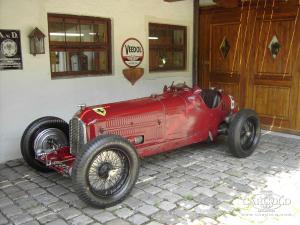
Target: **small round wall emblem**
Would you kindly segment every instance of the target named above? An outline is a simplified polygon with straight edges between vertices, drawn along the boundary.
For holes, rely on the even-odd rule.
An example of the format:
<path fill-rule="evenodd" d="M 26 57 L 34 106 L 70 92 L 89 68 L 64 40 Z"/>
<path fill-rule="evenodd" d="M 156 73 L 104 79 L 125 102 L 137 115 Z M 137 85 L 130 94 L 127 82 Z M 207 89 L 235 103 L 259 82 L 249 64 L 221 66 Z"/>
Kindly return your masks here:
<path fill-rule="evenodd" d="M 144 57 L 144 50 L 142 44 L 135 38 L 129 38 L 122 44 L 121 55 L 122 59 L 125 64 L 126 65 L 131 68 L 137 67 L 142 61 Z"/>
<path fill-rule="evenodd" d="M 4 40 L 1 44 L 1 52 L 2 52 L 4 56 L 8 57 L 12 57 L 16 55 L 18 49 L 17 45 L 15 41 L 10 39 L 8 39 Z"/>

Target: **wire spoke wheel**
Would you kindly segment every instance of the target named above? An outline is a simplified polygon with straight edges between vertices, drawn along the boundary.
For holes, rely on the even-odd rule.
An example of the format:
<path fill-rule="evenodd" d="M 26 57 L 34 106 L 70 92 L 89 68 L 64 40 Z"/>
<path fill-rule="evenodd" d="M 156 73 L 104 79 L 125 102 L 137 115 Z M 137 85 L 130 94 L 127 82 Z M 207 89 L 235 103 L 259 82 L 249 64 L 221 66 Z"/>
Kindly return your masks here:
<path fill-rule="evenodd" d="M 98 155 L 96 155 L 90 164 L 87 174 L 88 183 L 90 188 L 93 193 L 99 196 L 104 196 L 102 197 L 113 195 L 119 191 L 122 187 L 126 180 L 129 175 L 129 161 L 127 157 L 122 150 L 115 148 L 116 149 L 112 148 L 101 151 Z"/>
<path fill-rule="evenodd" d="M 74 184 L 74 188 L 81 200 L 93 206 L 100 208 L 105 208 L 115 205 L 125 199 L 132 189 L 137 179 L 139 171 L 139 159 L 135 148 L 128 140 L 116 135 L 109 134 L 107 135 L 101 135 L 84 145 L 80 155 L 77 155 L 72 170 L 72 177 Z"/>

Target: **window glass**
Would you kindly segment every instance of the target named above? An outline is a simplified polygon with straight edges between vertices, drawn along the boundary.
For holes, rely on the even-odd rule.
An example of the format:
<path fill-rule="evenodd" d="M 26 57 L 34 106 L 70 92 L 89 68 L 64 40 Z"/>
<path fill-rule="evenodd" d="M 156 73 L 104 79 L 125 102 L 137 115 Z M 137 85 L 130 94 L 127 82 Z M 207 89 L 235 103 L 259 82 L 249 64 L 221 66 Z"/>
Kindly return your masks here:
<path fill-rule="evenodd" d="M 107 28 L 106 24 L 82 24 L 80 25 L 81 33 L 81 41 L 84 42 L 95 42 L 104 43 L 106 42 L 106 38 Z"/>
<path fill-rule="evenodd" d="M 80 42 L 80 36 L 84 35 L 80 33 L 79 24 L 73 23 L 65 23 L 66 39 L 67 42 Z"/>
<path fill-rule="evenodd" d="M 184 31 L 182 30 L 174 30 L 174 45 L 183 45 L 184 43 Z"/>
<path fill-rule="evenodd" d="M 60 22 L 52 21 L 54 22 L 49 22 L 49 29 L 50 41 L 57 41 L 64 42 L 65 40 L 65 36 L 64 25 L 61 20 Z"/>
<path fill-rule="evenodd" d="M 99 53 L 98 63 L 99 67 L 99 70 L 102 71 L 106 71 L 108 68 L 108 57 L 107 50 L 101 50 Z"/>
<path fill-rule="evenodd" d="M 53 72 L 66 72 L 67 70 L 66 52 L 64 51 L 52 51 L 50 52 L 51 70 Z"/>
<path fill-rule="evenodd" d="M 183 64 L 184 62 L 184 51 L 174 51 L 173 64 L 176 67 L 180 68 L 184 66 Z"/>
<path fill-rule="evenodd" d="M 159 24 L 150 23 L 149 26 L 149 59 L 150 71 L 176 70 L 184 70 L 186 65 L 186 27 L 182 26 L 173 25 Z"/>
<path fill-rule="evenodd" d="M 96 32 L 94 32 L 93 25 L 91 24 L 81 24 L 80 27 L 82 36 L 81 37 L 81 41 L 84 42 L 94 42 L 95 36 L 96 36 Z"/>
<path fill-rule="evenodd" d="M 54 14 L 48 14 L 48 19 L 50 39 L 49 43 L 50 55 L 51 73 L 52 77 L 75 76 L 79 76 L 93 74 L 111 74 L 111 46 L 109 40 L 111 36 L 110 25 L 111 21 L 109 19 L 93 17 Z"/>

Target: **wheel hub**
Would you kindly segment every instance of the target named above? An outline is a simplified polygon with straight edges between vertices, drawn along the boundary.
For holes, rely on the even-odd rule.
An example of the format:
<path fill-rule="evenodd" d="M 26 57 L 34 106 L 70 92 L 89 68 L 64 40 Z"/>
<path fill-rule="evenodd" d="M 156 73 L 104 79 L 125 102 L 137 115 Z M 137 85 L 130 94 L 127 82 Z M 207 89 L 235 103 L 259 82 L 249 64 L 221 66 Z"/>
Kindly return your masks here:
<path fill-rule="evenodd" d="M 246 150 L 250 149 L 253 143 L 255 136 L 256 132 L 255 131 L 255 124 L 252 119 L 247 119 L 244 124 L 242 128 L 240 136 L 241 140 L 241 145 L 244 150 Z"/>
<path fill-rule="evenodd" d="M 64 133 L 64 132 L 57 128 L 47 128 L 49 129 L 45 129 L 38 133 L 34 140 L 34 147 L 35 153 L 42 150 L 54 150 L 62 146 L 66 146 L 68 145 L 68 141 L 66 136 Z"/>
<path fill-rule="evenodd" d="M 247 138 L 248 137 L 251 136 L 252 133 L 249 131 L 247 132 L 246 133 Z"/>
<path fill-rule="evenodd" d="M 98 171 L 98 176 L 102 178 L 107 179 L 109 177 L 109 173 L 113 168 L 113 167 L 110 163 L 107 162 L 103 163 L 103 164 L 99 166 Z"/>

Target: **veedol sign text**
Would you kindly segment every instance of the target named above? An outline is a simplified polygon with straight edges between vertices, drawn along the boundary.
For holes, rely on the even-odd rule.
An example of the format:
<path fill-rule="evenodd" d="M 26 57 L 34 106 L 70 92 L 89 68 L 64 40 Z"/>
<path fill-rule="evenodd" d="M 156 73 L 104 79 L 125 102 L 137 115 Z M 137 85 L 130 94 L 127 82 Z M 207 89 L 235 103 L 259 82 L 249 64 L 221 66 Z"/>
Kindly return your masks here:
<path fill-rule="evenodd" d="M 142 62 L 144 55 L 144 50 L 142 45 L 137 39 L 133 38 L 129 38 L 123 43 L 121 51 L 121 56 L 123 61 L 127 66 L 131 68 L 136 67 Z"/>

